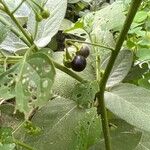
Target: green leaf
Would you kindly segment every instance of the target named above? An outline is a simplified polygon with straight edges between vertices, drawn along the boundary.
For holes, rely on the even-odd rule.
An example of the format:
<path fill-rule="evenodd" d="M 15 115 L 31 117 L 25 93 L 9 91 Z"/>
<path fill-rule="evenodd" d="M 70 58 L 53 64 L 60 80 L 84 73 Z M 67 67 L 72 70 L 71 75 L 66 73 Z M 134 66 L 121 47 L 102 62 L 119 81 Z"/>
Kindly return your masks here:
<path fill-rule="evenodd" d="M 10 32 L 8 32 L 8 34 L 4 41 L 1 43 L 0 47 L 3 49 L 12 53 L 19 52 L 23 52 L 27 50 L 28 48 L 28 46 L 17 37 L 14 33 Z"/>
<path fill-rule="evenodd" d="M 3 34 L 5 31 L 5 35 L 6 37 L 2 43 L 1 45 L 0 43 L 0 48 L 4 48 L 3 49 L 11 52 L 15 52 L 19 50 L 25 50 L 27 47 L 27 45 L 22 42 L 19 37 L 18 37 L 9 30 L 10 27 L 14 27 L 17 32 L 20 33 L 20 36 L 23 36 L 19 29 L 17 28 L 15 23 L 11 20 L 11 18 L 2 11 L 0 11 L 0 15 L 1 17 L 6 19 L 10 25 L 6 26 L 4 26 L 5 28 L 6 29 L 2 28 L 1 23 L 0 24 L 0 30 L 4 30 L 2 32 Z M 15 18 L 17 19 L 21 26 L 25 24 L 27 21 L 29 14 L 31 10 L 30 9 L 26 4 L 27 3 L 23 3 L 19 8 L 14 14 Z M 5 0 L 5 4 L 6 3 L 8 7 L 11 12 L 16 9 L 22 0 Z M 0 37 L 1 39 L 1 36 Z M 1 33 L 0 34 L 1 35 Z"/>
<path fill-rule="evenodd" d="M 134 22 L 135 22 L 139 23 L 145 21 L 145 19 L 146 19 L 148 15 L 146 11 L 139 11 L 138 13 L 137 11 L 136 17 L 135 15 Z"/>
<path fill-rule="evenodd" d="M 137 52 L 137 54 L 136 54 L 139 60 L 142 61 L 146 60 L 150 60 L 150 49 L 146 48 L 140 48 Z M 148 42 L 148 44 L 149 44 L 149 43 Z"/>
<path fill-rule="evenodd" d="M 6 144 L 11 143 L 13 142 L 12 133 L 12 128 L 4 127 L 2 128 L 0 128 L 0 141 L 2 144 Z"/>
<path fill-rule="evenodd" d="M 14 115 L 15 107 L 13 105 L 9 104 L 2 104 L 4 105 L 0 105 L 1 118 L 0 121 L 0 127 L 11 127 L 14 131 L 24 120 L 24 116 L 23 114 L 18 112 L 18 110 Z"/>
<path fill-rule="evenodd" d="M 15 13 L 15 17 L 23 17 L 28 16 L 30 12 L 30 8 L 25 4 L 27 3 L 23 3 Z M 22 1 L 23 0 L 5 0 L 5 2 L 10 10 L 11 11 L 15 10 Z"/>
<path fill-rule="evenodd" d="M 125 18 L 125 14 L 122 12 L 124 11 L 123 4 L 122 2 L 115 2 L 111 5 L 109 5 L 100 10 L 95 13 L 94 21 L 94 25 L 93 27 L 94 29 L 101 28 L 103 30 L 112 30 L 116 31 L 117 29 L 117 31 L 121 29 L 123 25 Z"/>
<path fill-rule="evenodd" d="M 116 60 L 112 70 L 108 79 L 107 84 L 106 86 L 109 87 L 111 87 L 121 82 L 126 76 L 130 70 L 133 60 L 133 55 L 131 51 L 129 50 L 122 50 L 119 54 Z M 107 55 L 109 56 L 105 58 L 102 63 L 101 68 L 104 69 L 105 69 L 109 59 L 110 55 Z"/>
<path fill-rule="evenodd" d="M 7 31 L 9 29 L 5 27 L 7 26 L 5 26 L 0 23 L 0 44 L 4 41 L 7 35 Z M 1 47 L 1 46 L 0 45 L 0 47 Z"/>
<path fill-rule="evenodd" d="M 0 98 L 2 99 L 7 99 L 5 100 L 10 99 L 14 97 L 15 97 L 15 92 L 14 87 L 15 89 L 16 78 L 18 74 L 18 64 L 15 65 L 11 68 L 9 69 L 5 72 L 0 75 Z"/>
<path fill-rule="evenodd" d="M 150 137 L 150 133 L 148 132 L 143 132 L 141 139 L 138 145 L 135 149 L 136 150 L 150 150 L 150 140 L 149 142 Z"/>
<path fill-rule="evenodd" d="M 149 109 L 150 107 L 150 103 L 149 99 L 150 95 L 150 91 L 144 88 L 140 87 L 130 84 L 121 84 L 117 86 L 112 88 L 109 92 L 105 92 L 105 97 L 106 107 L 116 115 L 122 119 L 135 126 L 144 130 L 149 131 L 150 131 L 150 116 L 149 118 L 150 113 Z"/>
<path fill-rule="evenodd" d="M 39 23 L 38 24 L 38 28 L 36 36 L 35 43 L 38 47 L 45 47 L 51 40 L 51 39 L 58 31 L 62 21 L 64 18 L 66 11 L 67 4 L 67 0 L 48 0 L 44 6 L 43 5 L 45 2 L 45 0 L 34 0 L 41 6 L 47 8 L 50 13 L 50 17 L 48 19 L 44 20 L 43 20 Z M 28 28 L 29 32 L 33 35 L 35 35 L 36 29 L 36 24 L 34 12 L 32 12 L 29 17 L 28 20 Z"/>
<path fill-rule="evenodd" d="M 15 150 L 15 146 L 17 146 L 13 143 L 14 144 L 6 144 L 0 145 L 0 149 L 3 150 Z"/>
<path fill-rule="evenodd" d="M 148 74 L 143 75 L 143 78 L 139 79 L 138 82 L 139 86 L 141 86 L 150 90 L 150 72 L 146 73 Z"/>
<path fill-rule="evenodd" d="M 47 149 L 62 150 L 72 150 L 76 148 L 80 148 L 80 141 L 85 142 L 85 145 L 89 145 L 94 144 L 94 143 L 97 139 L 99 137 L 98 133 L 102 132 L 101 131 L 100 123 L 98 118 L 97 117 L 95 109 L 90 109 L 86 110 L 77 108 L 76 104 L 72 101 L 61 97 L 58 97 L 39 110 L 34 116 L 32 120 L 33 123 L 38 126 L 42 129 L 42 132 L 38 135 L 35 136 L 26 134 L 25 141 L 25 142 L 38 149 L 39 150 Z M 96 124 L 92 127 L 93 124 L 93 120 Z M 81 137 L 84 136 L 84 139 Z M 83 133 L 87 133 L 85 134 L 83 135 Z M 85 140 L 87 141 L 82 141 Z"/>
<path fill-rule="evenodd" d="M 12 130 L 11 128 L 3 127 L 4 128 L 0 128 L 0 149 L 3 150 L 14 150 L 15 148 L 15 144 L 13 143 Z"/>
<path fill-rule="evenodd" d="M 31 55 L 27 60 L 23 60 L 20 64 L 19 67 L 20 72 L 18 76 L 17 81 L 15 88 L 16 96 L 16 109 L 17 109 L 22 112 L 26 115 L 34 108 L 43 106 L 51 97 L 51 89 L 54 81 L 55 75 L 55 70 L 54 66 L 51 61 L 49 57 L 43 53 L 38 53 Z"/>
<path fill-rule="evenodd" d="M 138 80 L 142 78 L 143 75 L 147 72 L 148 72 L 149 68 L 148 67 L 148 63 L 145 62 L 145 63 L 135 65 L 134 67 L 133 65 L 130 71 L 123 81 L 124 82 L 128 82 L 128 83 L 133 81 L 138 82 Z"/>
<path fill-rule="evenodd" d="M 80 1 L 81 0 L 68 0 L 68 3 L 76 3 Z"/>
<path fill-rule="evenodd" d="M 59 30 L 66 30 L 70 28 L 71 28 L 72 24 L 73 24 L 70 20 L 66 19 L 63 19 L 63 20 L 60 26 Z"/>
<path fill-rule="evenodd" d="M 110 120 L 110 121 L 115 127 L 112 126 L 112 129 L 110 131 L 111 136 L 112 150 L 133 150 L 138 144 L 141 138 L 141 134 L 142 135 L 140 131 L 138 131 L 132 126 L 126 123 L 125 121 L 119 120 L 115 119 L 117 120 Z M 94 146 L 89 149 L 90 150 L 105 150 L 105 146 L 104 139 L 101 139 L 99 143 Z"/>
<path fill-rule="evenodd" d="M 98 81 L 92 81 L 90 82 L 84 83 L 80 83 L 76 84 L 74 90 L 72 94 L 72 98 L 71 99 L 77 102 L 78 105 L 83 107 L 87 107 L 94 102 L 95 95 L 98 91 L 99 90 L 99 86 L 97 82 Z"/>

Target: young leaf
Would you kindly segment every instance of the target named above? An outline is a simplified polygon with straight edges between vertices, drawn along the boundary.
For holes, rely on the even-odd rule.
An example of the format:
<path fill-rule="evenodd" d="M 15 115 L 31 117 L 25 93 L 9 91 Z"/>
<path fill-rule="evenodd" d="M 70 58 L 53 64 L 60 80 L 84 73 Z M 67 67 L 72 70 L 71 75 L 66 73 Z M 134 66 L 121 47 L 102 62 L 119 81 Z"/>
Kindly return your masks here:
<path fill-rule="evenodd" d="M 129 123 L 137 127 L 147 131 L 150 131 L 150 116 L 149 118 L 150 112 L 149 110 L 150 106 L 150 101 L 149 99 L 150 95 L 150 91 L 144 88 L 140 87 L 130 84 L 121 84 L 113 88 L 108 92 L 105 92 L 105 97 L 106 107 L 116 115 L 118 116 Z"/>

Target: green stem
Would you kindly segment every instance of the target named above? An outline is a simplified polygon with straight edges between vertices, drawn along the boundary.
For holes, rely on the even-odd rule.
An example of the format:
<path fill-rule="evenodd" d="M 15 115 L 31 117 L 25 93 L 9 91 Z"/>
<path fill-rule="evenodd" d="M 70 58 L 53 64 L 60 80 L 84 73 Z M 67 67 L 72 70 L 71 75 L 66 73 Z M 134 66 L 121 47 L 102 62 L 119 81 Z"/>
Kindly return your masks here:
<path fill-rule="evenodd" d="M 97 81 L 101 82 L 100 81 L 100 76 L 101 78 L 100 73 L 100 55 L 98 54 L 96 54 L 96 77 Z"/>
<path fill-rule="evenodd" d="M 67 48 L 68 44 L 74 45 L 73 46 L 77 49 L 75 50 L 79 51 L 79 47 L 70 40 L 65 40 L 65 45 Z"/>
<path fill-rule="evenodd" d="M 29 0 L 35 5 L 42 11 L 44 10 L 43 7 L 42 7 L 37 3 L 33 0 Z"/>
<path fill-rule="evenodd" d="M 18 6 L 11 12 L 13 14 L 17 11 L 26 0 L 22 0 Z"/>
<path fill-rule="evenodd" d="M 61 65 L 55 61 L 51 59 L 51 60 L 54 64 L 56 68 L 69 75 L 73 78 L 80 82 L 84 82 L 87 80 L 85 80 L 74 72 L 64 66 Z M 7 64 L 15 64 L 20 61 L 23 57 L 24 56 L 8 56 L 7 59 L 7 61 L 6 58 L 2 58 L 1 56 L 0 60 L 0 64 L 4 64 L 5 60 L 6 60 Z"/>
<path fill-rule="evenodd" d="M 4 12 L 8 14 L 12 20 L 16 25 L 18 28 L 22 33 L 25 37 L 29 43 L 29 47 L 34 44 L 34 42 L 32 36 L 29 35 L 26 31 L 25 29 L 24 31 L 24 29 L 20 24 L 18 21 L 11 12 L 7 6 L 4 1 L 0 0 L 2 1 L 0 1 L 1 3 L 4 7 Z M 35 51 L 38 51 L 37 45 L 35 48 Z"/>
<path fill-rule="evenodd" d="M 104 96 L 105 89 L 108 78 L 114 65 L 116 59 L 122 46 L 126 36 L 128 32 L 133 21 L 135 15 L 142 1 L 143 0 L 132 0 L 132 2 L 126 19 L 122 30 L 116 44 L 115 50 L 113 51 L 112 51 L 110 59 L 106 68 L 104 74 L 100 83 L 100 90 L 97 97 L 98 99 L 98 103 L 99 103 L 97 108 L 98 114 L 101 114 L 102 122 L 103 132 L 105 140 L 105 144 L 106 150 L 111 150 L 110 134 L 109 131 L 108 121 L 106 109 L 105 105 Z"/>
<path fill-rule="evenodd" d="M 0 22 L 4 25 L 8 26 L 13 33 L 23 41 L 26 45 L 30 47 L 30 43 L 28 41 L 23 35 L 18 32 L 19 31 L 15 29 L 17 28 L 12 27 L 12 23 L 11 25 L 6 19 L 1 16 L 0 17 Z"/>
<path fill-rule="evenodd" d="M 39 22 L 36 21 L 35 26 L 34 39 L 36 39 L 38 28 Z"/>
<path fill-rule="evenodd" d="M 95 61 L 96 60 L 95 66 L 96 68 L 96 80 L 99 81 L 100 81 L 101 76 L 100 75 L 100 62 L 101 64 L 100 60 L 100 56 L 98 51 L 95 47 L 95 46 L 92 45 L 92 47 L 96 55 Z M 90 41 L 90 42 L 94 43 L 93 42 L 92 38 L 90 34 L 88 34 Z"/>
<path fill-rule="evenodd" d="M 84 41 L 77 40 L 71 39 L 67 39 L 65 40 L 66 42 L 69 41 L 81 43 L 83 43 L 91 45 L 100 47 L 111 50 L 112 51 L 114 51 L 114 49 L 109 47 L 105 46 L 95 43 L 91 43 Z"/>
<path fill-rule="evenodd" d="M 35 150 L 35 149 L 28 145 L 20 141 L 15 139 L 14 142 L 15 144 L 25 148 L 28 150 Z"/>

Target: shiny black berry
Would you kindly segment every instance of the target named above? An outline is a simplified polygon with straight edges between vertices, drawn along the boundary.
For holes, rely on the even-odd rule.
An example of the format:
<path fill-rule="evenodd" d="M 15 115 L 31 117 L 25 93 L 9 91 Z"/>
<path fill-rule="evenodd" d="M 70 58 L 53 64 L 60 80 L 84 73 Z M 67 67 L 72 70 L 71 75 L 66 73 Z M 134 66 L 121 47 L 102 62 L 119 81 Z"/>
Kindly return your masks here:
<path fill-rule="evenodd" d="M 82 46 L 80 50 L 75 54 L 83 56 L 86 58 L 88 57 L 90 53 L 90 49 L 88 45 L 83 45 L 85 46 Z"/>
<path fill-rule="evenodd" d="M 86 58 L 80 55 L 76 55 L 71 63 L 71 68 L 75 71 L 79 72 L 84 70 L 86 66 Z"/>

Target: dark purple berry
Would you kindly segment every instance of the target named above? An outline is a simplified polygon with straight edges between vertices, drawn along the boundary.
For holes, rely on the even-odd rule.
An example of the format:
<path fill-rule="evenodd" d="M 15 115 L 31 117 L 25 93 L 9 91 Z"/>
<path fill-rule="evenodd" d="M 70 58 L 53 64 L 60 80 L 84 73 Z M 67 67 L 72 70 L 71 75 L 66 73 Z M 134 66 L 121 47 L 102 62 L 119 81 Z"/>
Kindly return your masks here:
<path fill-rule="evenodd" d="M 71 66 L 73 70 L 79 72 L 84 70 L 86 66 L 86 58 L 80 55 L 76 55 L 71 63 Z"/>
<path fill-rule="evenodd" d="M 78 50 L 76 54 L 79 55 L 84 56 L 86 59 L 88 57 L 90 53 L 90 49 L 88 45 L 84 45 L 84 47 L 83 45 L 79 51 Z"/>

